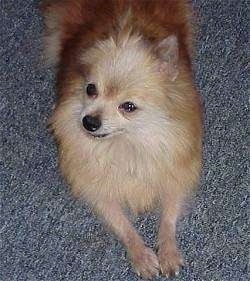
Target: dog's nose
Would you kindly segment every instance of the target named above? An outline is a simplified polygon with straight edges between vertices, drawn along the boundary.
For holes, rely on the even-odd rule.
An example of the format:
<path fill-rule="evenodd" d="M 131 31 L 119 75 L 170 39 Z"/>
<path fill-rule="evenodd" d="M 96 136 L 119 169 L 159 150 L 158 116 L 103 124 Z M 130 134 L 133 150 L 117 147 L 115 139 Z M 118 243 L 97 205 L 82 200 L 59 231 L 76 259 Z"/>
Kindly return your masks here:
<path fill-rule="evenodd" d="M 86 115 L 82 120 L 82 123 L 85 129 L 89 131 L 93 132 L 97 130 L 101 127 L 101 121 L 99 117 L 97 116 Z"/>

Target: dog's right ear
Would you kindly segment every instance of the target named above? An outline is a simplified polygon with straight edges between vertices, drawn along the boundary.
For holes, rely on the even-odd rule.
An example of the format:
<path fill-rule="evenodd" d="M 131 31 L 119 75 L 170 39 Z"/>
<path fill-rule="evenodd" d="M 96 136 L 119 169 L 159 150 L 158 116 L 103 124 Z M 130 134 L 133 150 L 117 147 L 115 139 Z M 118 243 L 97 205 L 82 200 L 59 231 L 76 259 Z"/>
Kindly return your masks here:
<path fill-rule="evenodd" d="M 45 59 L 48 64 L 57 64 L 60 60 L 61 53 L 67 41 L 76 33 L 77 29 L 82 22 L 83 18 L 82 11 L 83 10 L 80 1 L 76 0 L 70 0 L 72 1 L 64 0 L 44 0 L 40 5 L 40 9 L 42 13 L 44 18 L 45 28 L 44 38 L 45 52 Z"/>

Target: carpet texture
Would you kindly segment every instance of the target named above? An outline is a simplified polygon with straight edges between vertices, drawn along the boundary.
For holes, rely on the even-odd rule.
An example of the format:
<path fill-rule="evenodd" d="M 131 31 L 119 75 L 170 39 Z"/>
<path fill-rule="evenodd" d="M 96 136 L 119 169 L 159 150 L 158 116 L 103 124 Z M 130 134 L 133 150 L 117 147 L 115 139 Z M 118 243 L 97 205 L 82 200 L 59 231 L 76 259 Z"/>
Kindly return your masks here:
<path fill-rule="evenodd" d="M 34 281 L 38 280 L 51 281 L 67 280 L 110 281 L 133 281 L 140 280 L 133 272 L 121 244 L 107 230 L 86 204 L 73 199 L 61 177 L 57 166 L 56 147 L 47 129 L 47 124 L 54 101 L 54 75 L 52 69 L 47 69 L 40 64 L 42 21 L 38 8 L 38 1 L 24 0 L 0 0 L 0 207 L 0 281 Z M 248 281 L 247 256 L 247 208 L 248 204 L 247 181 L 248 160 L 247 156 L 247 51 L 248 27 L 247 1 L 239 0 L 195 0 L 193 2 L 200 24 L 197 46 L 197 56 L 194 63 L 197 84 L 203 101 L 205 130 L 204 143 L 204 163 L 200 189 L 192 205 L 190 214 L 179 224 L 178 240 L 186 261 L 187 265 L 174 280 L 197 281 Z M 147 244 L 154 248 L 156 235 L 156 214 L 147 214 L 137 219 L 135 223 L 138 230 L 145 238 Z"/>

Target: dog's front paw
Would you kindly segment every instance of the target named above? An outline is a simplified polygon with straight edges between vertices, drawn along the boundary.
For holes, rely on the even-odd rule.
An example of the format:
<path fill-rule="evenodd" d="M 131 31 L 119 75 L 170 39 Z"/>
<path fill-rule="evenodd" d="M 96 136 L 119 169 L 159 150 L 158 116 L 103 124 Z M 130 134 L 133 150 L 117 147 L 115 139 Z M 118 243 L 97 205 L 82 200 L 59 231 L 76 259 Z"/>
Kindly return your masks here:
<path fill-rule="evenodd" d="M 173 247 L 170 247 L 162 245 L 159 249 L 158 252 L 159 266 L 160 264 L 160 270 L 162 274 L 163 275 L 167 277 L 173 276 L 177 276 L 179 274 L 180 266 L 181 268 L 184 264 L 183 258 L 177 248 Z"/>
<path fill-rule="evenodd" d="M 137 248 L 133 248 L 133 249 L 130 253 L 133 265 L 138 275 L 142 277 L 147 279 L 151 279 L 154 277 L 159 275 L 159 264 L 158 259 L 155 253 L 151 249 L 144 246 L 141 246 Z"/>

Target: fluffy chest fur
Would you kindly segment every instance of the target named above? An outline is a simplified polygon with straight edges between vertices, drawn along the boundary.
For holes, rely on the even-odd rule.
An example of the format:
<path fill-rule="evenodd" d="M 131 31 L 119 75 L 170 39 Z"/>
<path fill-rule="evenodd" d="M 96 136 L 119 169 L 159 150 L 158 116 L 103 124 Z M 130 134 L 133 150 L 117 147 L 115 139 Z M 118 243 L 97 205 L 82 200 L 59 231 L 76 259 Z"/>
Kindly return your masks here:
<path fill-rule="evenodd" d="M 124 205 L 128 206 L 136 212 L 148 209 L 155 203 L 160 201 L 160 197 L 166 192 L 171 194 L 188 192 L 197 178 L 199 169 L 199 158 L 196 158 L 198 150 L 192 147 L 192 143 L 199 142 L 199 140 L 190 138 L 190 133 L 187 126 L 183 126 L 178 120 L 167 119 L 167 112 L 163 118 L 162 113 L 152 112 L 152 114 L 158 115 L 157 120 L 158 124 L 148 125 L 146 115 L 140 129 L 129 131 L 104 139 L 93 138 L 87 135 L 82 128 L 80 115 L 83 109 L 82 94 L 68 99 L 60 104 L 53 117 L 52 122 L 56 136 L 60 141 L 60 161 L 62 170 L 66 178 L 71 185 L 73 193 L 79 197 L 84 197 L 92 203 L 102 200 L 117 200 Z"/>
<path fill-rule="evenodd" d="M 56 129 L 57 136 L 61 141 L 60 159 L 62 169 L 66 177 L 73 187 L 73 192 L 79 196 L 87 197 L 91 202 L 101 199 L 115 198 L 124 203 L 128 203 L 134 209 L 141 209 L 151 204 L 158 194 L 161 185 L 160 180 L 159 173 L 165 162 L 159 162 L 164 152 L 164 148 L 153 148 L 154 144 L 150 137 L 149 142 L 145 142 L 139 135 L 132 138 L 123 134 L 112 137 L 104 140 L 92 139 L 83 132 L 79 116 L 82 108 L 76 99 L 72 99 L 71 102 L 67 101 L 64 106 L 61 106 L 54 117 L 53 125 Z"/>

